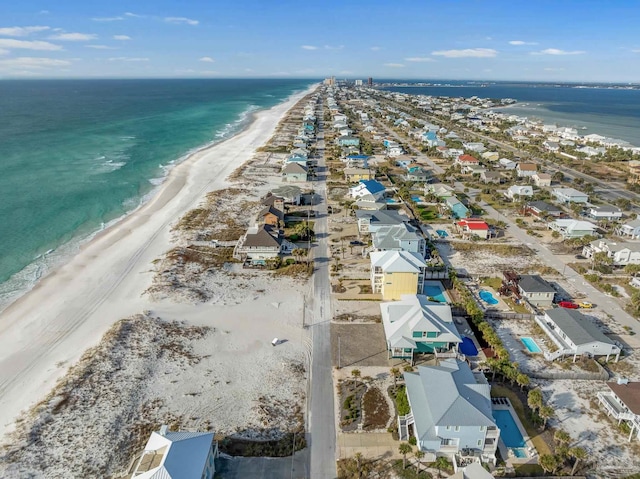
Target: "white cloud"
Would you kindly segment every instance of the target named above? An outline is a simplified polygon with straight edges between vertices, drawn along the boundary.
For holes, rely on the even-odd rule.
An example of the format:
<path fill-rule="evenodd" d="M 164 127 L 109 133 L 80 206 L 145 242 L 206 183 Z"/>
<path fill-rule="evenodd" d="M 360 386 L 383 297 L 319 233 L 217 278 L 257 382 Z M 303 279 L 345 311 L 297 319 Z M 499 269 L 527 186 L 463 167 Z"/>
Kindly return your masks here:
<path fill-rule="evenodd" d="M 559 49 L 551 48 L 537 52 L 533 52 L 530 54 L 539 55 L 575 55 L 584 54 L 587 52 L 585 51 L 567 51 Z"/>
<path fill-rule="evenodd" d="M 29 34 L 48 30 L 51 28 L 48 26 L 29 26 L 25 27 L 8 27 L 0 28 L 0 35 L 21 37 L 31 35 Z"/>
<path fill-rule="evenodd" d="M 464 58 L 468 57 L 477 58 L 488 58 L 495 57 L 498 53 L 495 49 L 477 48 L 471 49 L 449 50 L 432 51 L 432 55 L 448 57 L 449 58 Z"/>
<path fill-rule="evenodd" d="M 65 41 L 88 41 L 96 39 L 97 35 L 93 34 L 77 33 L 61 33 L 48 37 L 52 40 Z"/>
<path fill-rule="evenodd" d="M 0 39 L 0 48 L 11 49 L 24 49 L 46 51 L 53 51 L 62 50 L 62 47 L 45 41 L 30 41 L 10 39 Z"/>
<path fill-rule="evenodd" d="M 142 15 L 129 12 L 125 12 L 124 15 L 124 16 L 132 18 L 144 18 L 145 16 L 146 15 Z"/>
<path fill-rule="evenodd" d="M 166 23 L 179 24 L 198 25 L 200 21 L 191 19 L 184 17 L 165 17 L 164 19 Z"/>
<path fill-rule="evenodd" d="M 67 60 L 63 60 L 39 57 L 19 57 L 15 58 L 0 60 L 0 68 L 4 67 L 10 69 L 20 68 L 23 69 L 37 69 L 58 67 L 71 65 L 71 62 Z"/>
<path fill-rule="evenodd" d="M 632 53 L 640 53 L 640 49 L 634 49 L 630 51 L 634 52 Z"/>
<path fill-rule="evenodd" d="M 47 15 L 51 12 L 48 10 L 40 10 L 38 13 L 38 14 L 43 15 Z"/>
<path fill-rule="evenodd" d="M 126 41 L 131 40 L 131 37 L 127 35 L 115 35 L 114 34 L 113 39 L 121 41 Z"/>
<path fill-rule="evenodd" d="M 100 22 L 107 22 L 120 21 L 124 20 L 124 17 L 120 16 L 115 16 L 117 17 L 96 17 L 92 18 L 93 21 Z"/>
<path fill-rule="evenodd" d="M 518 46 L 525 45 L 536 45 L 539 43 L 535 42 L 528 42 L 520 40 L 513 40 L 508 42 L 509 44 Z"/>
<path fill-rule="evenodd" d="M 213 63 L 216 61 L 213 58 L 206 56 L 199 58 L 200 63 L 201 62 Z"/>
<path fill-rule="evenodd" d="M 0 55 L 5 55 L 9 53 L 10 53 L 10 51 L 5 49 L 0 49 Z"/>
<path fill-rule="evenodd" d="M 377 51 L 381 50 L 381 47 L 377 46 L 374 46 L 370 47 L 370 50 L 373 51 Z"/>
<path fill-rule="evenodd" d="M 139 57 L 113 57 L 108 59 L 110 61 L 134 62 L 145 62 L 149 61 L 149 58 Z"/>
<path fill-rule="evenodd" d="M 317 46 L 307 45 L 302 45 L 301 48 L 307 50 L 317 50 L 318 48 Z"/>
<path fill-rule="evenodd" d="M 114 47 L 113 47 L 105 45 L 85 45 L 86 49 L 87 48 L 102 50 L 114 50 L 118 48 Z"/>
<path fill-rule="evenodd" d="M 402 68 L 406 65 L 398 63 L 397 63 L 385 63 L 384 66 L 394 68 Z"/>
<path fill-rule="evenodd" d="M 409 58 L 404 58 L 405 61 L 412 62 L 419 62 L 417 63 L 424 62 L 433 62 L 437 61 L 429 57 L 407 57 Z"/>
<path fill-rule="evenodd" d="M 328 45 L 324 45 L 324 49 L 331 50 L 340 50 L 344 49 L 344 45 L 334 46 Z"/>

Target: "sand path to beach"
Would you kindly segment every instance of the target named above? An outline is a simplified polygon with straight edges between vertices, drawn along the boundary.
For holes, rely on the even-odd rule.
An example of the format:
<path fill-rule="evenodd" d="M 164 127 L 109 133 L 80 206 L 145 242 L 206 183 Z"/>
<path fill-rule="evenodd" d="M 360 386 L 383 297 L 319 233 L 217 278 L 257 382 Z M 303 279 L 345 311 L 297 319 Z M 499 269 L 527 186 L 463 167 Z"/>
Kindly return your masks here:
<path fill-rule="evenodd" d="M 40 281 L 35 288 L 6 309 L 0 316 L 0 434 L 4 435 L 14 429 L 14 422 L 21 412 L 43 398 L 56 382 L 87 348 L 96 344 L 107 329 L 118 319 L 155 307 L 143 293 L 150 284 L 153 275 L 151 262 L 170 248 L 170 227 L 179 217 L 199 203 L 206 192 L 225 187 L 228 175 L 251 157 L 255 150 L 269 139 L 283 115 L 311 89 L 294 96 L 269 110 L 257 113 L 255 120 L 247 129 L 226 141 L 193 155 L 175 168 L 153 198 L 134 212 L 87 243 L 76 256 Z M 184 312 L 176 316 L 188 317 L 192 305 L 183 305 Z"/>

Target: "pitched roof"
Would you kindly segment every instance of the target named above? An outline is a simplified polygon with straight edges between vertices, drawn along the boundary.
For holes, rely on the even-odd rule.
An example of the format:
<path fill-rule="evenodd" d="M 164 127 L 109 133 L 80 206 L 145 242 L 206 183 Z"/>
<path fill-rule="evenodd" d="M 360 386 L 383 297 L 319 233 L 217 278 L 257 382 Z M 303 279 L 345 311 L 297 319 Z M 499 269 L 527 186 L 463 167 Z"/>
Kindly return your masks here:
<path fill-rule="evenodd" d="M 584 315 L 578 311 L 564 308 L 554 308 L 554 309 L 546 311 L 546 315 L 553 320 L 556 324 L 571 340 L 576 345 L 587 344 L 596 341 L 612 345 L 614 344 L 593 322 Z"/>
<path fill-rule="evenodd" d="M 629 382 L 626 384 L 619 384 L 616 382 L 608 382 L 607 385 L 633 414 L 640 415 L 640 382 Z"/>
<path fill-rule="evenodd" d="M 558 212 L 563 211 L 559 207 L 547 203 L 543 201 L 535 201 L 527 203 L 527 206 L 540 212 Z"/>
<path fill-rule="evenodd" d="M 526 293 L 546 293 L 555 292 L 551 285 L 540 276 L 538 275 L 520 275 L 518 282 L 518 284 L 522 290 Z"/>
<path fill-rule="evenodd" d="M 457 222 L 458 225 L 462 227 L 466 227 L 471 230 L 488 230 L 489 226 L 484 220 L 478 219 L 469 218 L 465 218 Z"/>
<path fill-rule="evenodd" d="M 274 195 L 273 193 L 269 192 L 261 200 L 261 204 L 267 206 L 274 206 L 275 201 L 280 201 L 284 202 L 284 198 L 279 196 Z"/>
<path fill-rule="evenodd" d="M 537 167 L 535 163 L 518 163 L 517 168 L 518 169 L 522 171 L 536 171 Z"/>
<path fill-rule="evenodd" d="M 288 162 L 282 171 L 285 174 L 296 174 L 307 173 L 307 168 L 306 168 L 298 163 L 292 162 Z"/>
<path fill-rule="evenodd" d="M 379 251 L 370 253 L 371 268 L 380 267 L 384 273 L 419 273 L 422 267 L 426 267 L 426 263 L 423 257 L 417 253 L 402 251 Z"/>
<path fill-rule="evenodd" d="M 275 216 L 280 220 L 284 218 L 284 213 L 278 209 L 272 206 L 267 206 L 258 214 L 258 218 L 263 218 L 266 214 L 271 214 Z"/>
<path fill-rule="evenodd" d="M 467 154 L 463 154 L 458 157 L 458 160 L 461 162 L 470 162 L 477 163 L 479 160 L 476 158 L 472 156 Z"/>
<path fill-rule="evenodd" d="M 370 223 L 382 226 L 387 225 L 397 225 L 409 221 L 408 217 L 401 214 L 394 210 L 375 211 L 357 210 L 355 212 L 358 220 L 368 219 Z"/>
<path fill-rule="evenodd" d="M 415 340 L 412 336 L 413 331 L 440 332 L 435 340 L 439 342 L 460 343 L 462 340 L 453 322 L 450 306 L 447 304 L 429 301 L 425 295 L 402 295 L 400 301 L 381 303 L 380 307 L 385 335 L 391 347 L 406 347 L 401 345 L 413 342 L 415 348 Z"/>
<path fill-rule="evenodd" d="M 282 238 L 281 238 L 278 230 L 268 225 L 264 224 L 257 227 L 248 228 L 243 246 L 248 247 L 266 247 L 279 248 L 282 242 Z"/>
<path fill-rule="evenodd" d="M 141 459 L 136 468 L 136 472 L 140 471 L 142 473 L 135 475 L 136 479 L 201 479 L 214 437 L 214 433 L 186 432 L 167 432 L 163 434 L 153 432 L 148 441 Z"/>
<path fill-rule="evenodd" d="M 490 386 L 481 374 L 476 377 L 467 364 L 456 359 L 449 358 L 441 361 L 439 366 L 418 366 L 417 372 L 404 373 L 408 396 L 415 422 L 416 433 L 420 440 L 435 440 L 436 436 L 435 431 L 435 426 L 496 426 L 491 411 Z"/>
<path fill-rule="evenodd" d="M 375 194 L 380 192 L 385 191 L 386 187 L 376 180 L 360 180 L 359 183 L 364 185 L 367 190 L 372 194 Z"/>
<path fill-rule="evenodd" d="M 553 189 L 553 193 L 557 195 L 560 194 L 564 196 L 570 197 L 575 196 L 588 196 L 587 194 L 573 188 L 569 187 L 565 188 L 555 188 Z"/>
<path fill-rule="evenodd" d="M 384 226 L 377 230 L 372 236 L 373 244 L 375 248 L 382 250 L 386 250 L 398 248 L 400 241 L 420 241 L 423 237 L 418 234 L 416 229 L 405 223 L 397 225 Z"/>

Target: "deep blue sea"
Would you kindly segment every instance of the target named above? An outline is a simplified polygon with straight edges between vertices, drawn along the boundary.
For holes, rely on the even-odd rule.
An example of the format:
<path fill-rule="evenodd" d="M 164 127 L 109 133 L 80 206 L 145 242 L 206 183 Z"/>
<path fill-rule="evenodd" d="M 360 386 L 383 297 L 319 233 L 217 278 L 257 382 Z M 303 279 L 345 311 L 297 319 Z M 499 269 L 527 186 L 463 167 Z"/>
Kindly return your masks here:
<path fill-rule="evenodd" d="M 0 309 L 35 282 L 52 265 L 76 251 L 80 241 L 138 206 L 165 177 L 169 168 L 193 150 L 231 136 L 246 124 L 251 112 L 278 104 L 293 93 L 311 85 L 311 80 L 124 80 L 0 81 Z"/>
<path fill-rule="evenodd" d="M 451 97 L 510 98 L 517 100 L 517 104 L 504 110 L 515 115 L 541 119 L 547 123 L 554 123 L 560 126 L 587 127 L 578 132 L 583 135 L 594 133 L 625 140 L 636 146 L 640 146 L 640 90 L 593 88 L 576 88 L 572 85 L 533 84 L 495 82 L 429 81 L 441 86 L 407 87 L 393 87 L 384 89 L 403 93 Z"/>

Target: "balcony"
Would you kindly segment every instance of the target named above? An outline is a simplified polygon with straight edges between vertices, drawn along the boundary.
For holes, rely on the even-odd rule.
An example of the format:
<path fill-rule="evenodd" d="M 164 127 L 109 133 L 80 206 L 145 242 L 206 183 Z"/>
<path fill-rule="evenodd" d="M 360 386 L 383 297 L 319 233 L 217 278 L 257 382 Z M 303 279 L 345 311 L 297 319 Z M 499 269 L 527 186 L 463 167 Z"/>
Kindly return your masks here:
<path fill-rule="evenodd" d="M 487 427 L 487 432 L 485 437 L 487 440 L 490 439 L 497 439 L 499 436 L 500 430 L 496 427 Z"/>

